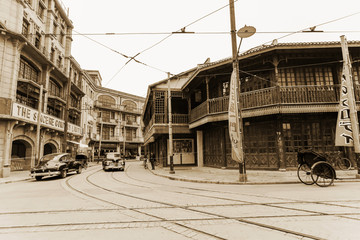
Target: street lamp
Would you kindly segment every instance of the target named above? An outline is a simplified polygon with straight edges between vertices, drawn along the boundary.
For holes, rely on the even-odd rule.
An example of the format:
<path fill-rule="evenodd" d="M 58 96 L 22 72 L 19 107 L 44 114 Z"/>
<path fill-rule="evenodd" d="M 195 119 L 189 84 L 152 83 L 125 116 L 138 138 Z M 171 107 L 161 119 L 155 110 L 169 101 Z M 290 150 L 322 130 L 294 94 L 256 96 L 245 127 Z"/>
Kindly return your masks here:
<path fill-rule="evenodd" d="M 256 29 L 250 26 L 245 26 L 236 33 L 235 15 L 234 4 L 234 0 L 229 0 L 230 12 L 231 34 L 232 46 L 232 50 L 233 72 L 230 82 L 229 110 L 229 133 L 232 145 L 232 158 L 239 163 L 239 180 L 242 182 L 246 182 L 247 178 L 246 173 L 245 162 L 243 150 L 243 123 L 242 125 L 241 107 L 239 103 L 240 89 L 239 69 L 238 62 L 238 55 L 243 38 L 246 38 L 251 36 L 255 33 Z M 240 43 L 238 49 L 237 46 L 236 34 L 241 38 Z M 236 84 L 232 84 L 234 80 Z"/>

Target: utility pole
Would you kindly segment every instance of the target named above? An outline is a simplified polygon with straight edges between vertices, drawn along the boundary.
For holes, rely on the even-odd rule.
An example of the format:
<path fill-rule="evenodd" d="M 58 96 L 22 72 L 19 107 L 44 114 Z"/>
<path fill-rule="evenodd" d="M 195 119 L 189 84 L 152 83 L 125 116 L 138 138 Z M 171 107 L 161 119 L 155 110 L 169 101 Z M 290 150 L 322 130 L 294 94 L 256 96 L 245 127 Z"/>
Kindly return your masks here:
<path fill-rule="evenodd" d="M 236 87 L 235 91 L 237 91 L 237 98 L 236 100 L 237 102 L 240 95 L 240 85 L 238 73 L 239 73 L 238 68 L 239 68 L 238 63 L 238 52 L 237 48 L 236 31 L 235 15 L 234 4 L 234 0 L 229 0 L 230 14 L 231 31 L 232 53 L 233 67 L 233 71 L 235 74 Z M 240 156 L 239 167 L 239 181 L 244 182 L 247 180 L 243 150 L 243 132 L 242 128 L 243 128 L 240 104 L 237 104 L 238 106 L 239 125 L 238 129 L 240 129 L 240 134 L 239 143 L 240 147 L 239 152 Z"/>
<path fill-rule="evenodd" d="M 38 107 L 37 125 L 36 134 L 36 140 L 37 144 L 36 159 L 37 163 L 35 161 L 35 164 L 32 163 L 31 166 L 32 167 L 35 165 L 39 162 L 40 158 L 40 154 L 41 142 L 40 138 L 41 138 L 40 134 L 41 122 L 41 114 L 43 102 L 42 100 L 43 98 L 43 86 L 41 83 L 40 88 L 39 98 Z"/>
<path fill-rule="evenodd" d="M 98 162 L 100 159 L 101 146 L 102 140 L 103 124 L 102 118 L 101 116 L 100 121 L 100 132 L 99 139 L 98 154 Z"/>
<path fill-rule="evenodd" d="M 71 74 L 70 72 L 67 84 L 66 99 L 65 113 L 64 120 L 64 133 L 62 147 L 62 152 L 64 152 L 65 154 L 67 147 L 67 138 L 68 130 L 69 114 L 69 110 L 71 89 L 71 77 L 70 79 Z"/>
<path fill-rule="evenodd" d="M 169 149 L 170 165 L 170 169 L 169 173 L 172 174 L 176 173 L 175 172 L 174 170 L 173 155 L 173 143 L 172 126 L 172 114 L 171 101 L 171 97 L 170 80 L 170 73 L 168 73 L 168 104 L 169 126 Z"/>
<path fill-rule="evenodd" d="M 125 118 L 123 129 L 123 156 L 125 160 L 126 153 L 125 151 L 126 149 L 126 125 L 125 127 L 126 123 L 126 119 Z"/>

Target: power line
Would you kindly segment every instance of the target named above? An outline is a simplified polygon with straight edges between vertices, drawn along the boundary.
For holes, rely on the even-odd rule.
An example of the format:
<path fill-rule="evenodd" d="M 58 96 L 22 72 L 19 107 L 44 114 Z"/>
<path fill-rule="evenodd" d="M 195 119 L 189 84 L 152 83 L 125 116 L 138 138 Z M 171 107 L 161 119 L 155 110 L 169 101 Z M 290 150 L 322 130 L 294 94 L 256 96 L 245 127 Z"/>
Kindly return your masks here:
<path fill-rule="evenodd" d="M 304 29 L 299 30 L 288 34 L 284 36 L 275 39 L 277 39 L 277 40 L 293 35 L 297 33 L 301 33 L 305 32 L 305 31 L 310 29 L 311 30 L 306 33 L 311 32 L 317 32 L 315 31 L 316 27 L 318 27 L 324 25 L 341 20 L 355 15 L 359 14 L 360 12 L 356 12 L 356 13 L 351 14 L 335 19 L 322 23 L 315 25 L 312 27 L 308 27 Z M 274 40 L 263 43 L 265 44 L 270 43 Z"/>
<path fill-rule="evenodd" d="M 134 56 L 119 69 L 116 73 L 105 85 L 105 86 L 109 84 L 122 69 L 132 60 L 133 60 L 146 66 L 149 66 L 145 64 L 138 61 L 135 57 L 153 48 L 161 43 L 172 36 L 174 33 L 172 32 L 164 38 L 154 44 L 149 47 L 146 48 L 138 53 Z M 194 24 L 211 15 L 229 6 L 229 4 L 226 5 L 214 11 L 188 24 L 184 27 L 174 32 L 182 31 L 180 32 L 185 32 L 185 28 Z M 152 67 L 153 68 L 157 70 L 159 70 L 159 69 Z M 239 0 L 235 0 L 236 3 Z M 160 71 L 165 72 L 165 71 L 160 70 Z M 175 74 L 170 74 L 173 75 Z"/>
<path fill-rule="evenodd" d="M 65 36 L 71 35 L 74 36 L 78 35 L 85 36 L 121 36 L 142 35 L 172 35 L 176 33 L 183 33 L 181 32 L 124 32 L 104 33 L 99 32 L 97 33 L 87 33 L 65 34 L 61 34 Z M 256 31 L 256 34 L 273 34 L 284 33 L 288 34 L 301 33 L 305 34 L 312 33 L 359 33 L 360 31 L 360 30 L 344 30 L 322 31 L 309 31 L 301 30 L 299 31 Z M 191 32 L 192 35 L 228 35 L 231 33 L 229 32 L 220 31 L 218 32 Z M 56 34 L 52 33 L 44 33 L 41 35 L 61 35 L 60 33 Z M 28 34 L 22 34 L 29 36 L 36 35 L 36 33 L 30 33 Z M 187 32 L 182 32 L 185 33 L 189 33 Z M 308 29 L 310 28 L 305 28 Z"/>

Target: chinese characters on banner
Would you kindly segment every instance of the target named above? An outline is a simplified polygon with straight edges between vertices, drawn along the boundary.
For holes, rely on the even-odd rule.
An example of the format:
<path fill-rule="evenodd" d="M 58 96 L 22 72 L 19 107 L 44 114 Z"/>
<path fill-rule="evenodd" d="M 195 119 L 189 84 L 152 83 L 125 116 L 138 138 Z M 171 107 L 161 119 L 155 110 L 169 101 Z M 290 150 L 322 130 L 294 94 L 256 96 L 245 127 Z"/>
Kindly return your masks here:
<path fill-rule="evenodd" d="M 359 154 L 360 150 L 359 132 L 357 112 L 356 109 L 356 105 L 353 87 L 353 83 L 351 65 L 347 44 L 345 36 L 341 36 L 341 41 L 342 53 L 344 61 L 342 74 L 341 81 L 340 100 L 338 114 L 336 129 L 335 142 L 335 146 L 345 146 L 354 147 L 354 151 Z"/>
<path fill-rule="evenodd" d="M 335 146 L 354 146 L 353 135 L 353 131 L 352 131 L 350 114 L 349 99 L 349 91 L 351 91 L 352 90 L 348 88 L 347 80 L 344 74 L 345 66 L 344 64 L 343 71 L 343 72 L 341 80 L 340 101 L 337 121 L 336 130 Z"/>
<path fill-rule="evenodd" d="M 238 101 L 238 93 L 236 87 L 237 83 L 236 72 L 235 69 L 232 73 L 230 81 L 229 107 L 228 112 L 229 133 L 232 149 L 232 159 L 240 163 L 243 163 L 243 156 L 242 145 L 241 132 L 239 120 Z"/>

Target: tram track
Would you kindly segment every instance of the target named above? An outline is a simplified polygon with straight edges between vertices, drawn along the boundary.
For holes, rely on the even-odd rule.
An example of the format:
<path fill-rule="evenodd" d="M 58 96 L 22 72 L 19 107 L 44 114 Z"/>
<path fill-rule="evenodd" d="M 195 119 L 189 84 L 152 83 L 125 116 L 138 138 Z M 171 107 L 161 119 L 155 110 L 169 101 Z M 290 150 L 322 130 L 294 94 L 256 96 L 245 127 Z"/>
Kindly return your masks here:
<path fill-rule="evenodd" d="M 243 195 L 271 200 L 264 203 L 240 200 L 236 198 L 232 198 L 228 196 L 236 193 L 228 191 L 179 186 L 171 186 L 167 184 L 147 182 L 129 175 L 129 170 L 117 175 L 113 172 L 108 175 L 108 180 L 134 187 L 155 190 L 160 189 L 155 186 L 159 186 L 173 187 L 165 191 L 177 194 L 188 195 L 216 200 L 238 202 L 238 204 L 206 204 L 184 205 L 156 200 L 150 198 L 128 193 L 118 191 L 104 184 L 97 182 L 95 177 L 104 171 L 100 169 L 89 172 L 87 176 L 76 175 L 72 175 L 62 181 L 66 187 L 65 190 L 71 193 L 76 193 L 76 196 L 86 199 L 91 199 L 96 203 L 103 203 L 114 208 L 101 208 L 92 209 L 43 211 L 15 212 L 0 212 L 0 215 L 25 214 L 48 214 L 61 213 L 84 212 L 95 213 L 99 211 L 116 211 L 124 215 L 128 214 L 132 217 L 147 216 L 147 220 L 140 219 L 128 221 L 107 221 L 58 223 L 50 224 L 24 225 L 10 227 L 0 227 L 0 233 L 21 231 L 25 232 L 44 231 L 59 231 L 95 229 L 101 228 L 106 229 L 150 227 L 158 226 L 179 234 L 190 231 L 211 239 L 225 239 L 218 235 L 204 231 L 191 224 L 204 222 L 208 221 L 216 223 L 222 223 L 226 224 L 235 222 L 290 235 L 296 238 L 322 239 L 319 237 L 265 223 L 257 222 L 257 219 L 297 217 L 322 216 L 346 217 L 350 219 L 360 221 L 360 219 L 351 216 L 360 215 L 357 213 L 330 213 L 301 209 L 295 207 L 277 206 L 275 204 L 301 204 L 314 203 L 342 207 L 351 207 L 338 204 L 334 201 L 328 202 L 297 201 L 292 199 L 265 196 L 261 195 L 244 193 Z M 203 208 L 238 206 L 261 206 L 303 212 L 304 214 L 250 216 L 238 217 L 231 217 L 209 211 Z M 80 178 L 87 184 L 100 191 L 136 200 L 149 202 L 156 205 L 151 205 L 147 207 L 131 207 L 100 197 L 88 192 L 72 181 Z M 157 209 L 180 209 L 210 216 L 202 218 L 193 218 L 189 219 L 180 217 L 172 219 L 163 218 L 145 210 Z M 121 180 L 116 176 L 125 176 L 136 182 L 131 183 Z M 221 197 L 206 194 L 207 193 L 226 195 Z M 353 206 L 352 209 L 360 209 L 360 207 Z M 193 191 L 202 192 L 204 194 L 196 193 Z M 127 170 L 132 166 L 127 166 Z"/>
<path fill-rule="evenodd" d="M 204 214 L 215 217 L 206 220 L 234 220 L 243 223 L 263 228 L 278 231 L 287 234 L 289 234 L 303 238 L 316 239 L 322 239 L 315 236 L 310 235 L 278 227 L 260 223 L 243 218 L 233 218 L 225 216 L 220 214 L 216 214 L 211 212 L 189 208 L 189 206 L 183 206 L 155 200 L 149 199 L 144 198 L 132 195 L 119 192 L 112 189 L 109 189 L 94 183 L 89 179 L 93 174 L 90 175 L 85 179 L 91 184 L 96 187 L 112 193 L 128 197 L 134 197 L 132 198 L 148 201 L 155 203 L 162 204 L 168 207 L 177 208 L 198 213 Z M 238 201 L 243 203 L 261 205 L 265 205 L 263 204 L 255 203 L 251 202 L 247 202 L 231 199 L 233 201 Z M 139 213 L 145 213 L 138 209 L 132 208 L 130 209 Z M 192 230 L 198 231 L 198 230 L 181 224 L 181 226 Z M 113 180 L 120 182 L 115 178 L 113 173 L 112 172 L 111 176 Z M 172 223 L 179 224 L 180 219 L 175 221 L 171 220 Z M 184 194 L 188 194 L 190 193 L 171 191 L 177 193 Z M 202 197 L 213 198 L 208 196 L 202 195 Z M 149 214 L 153 217 L 158 218 L 158 216 Z M 223 198 L 217 198 L 223 200 L 230 200 Z M 167 219 L 159 218 L 163 221 Z M 121 181 L 123 183 L 127 184 L 129 183 Z M 135 184 L 128 184 L 134 186 Z M 269 207 L 275 207 L 270 205 L 269 205 Z M 138 187 L 145 187 L 143 186 L 137 186 Z M 319 214 L 318 212 L 314 214 Z M 213 237 L 213 235 L 209 235 Z"/>

